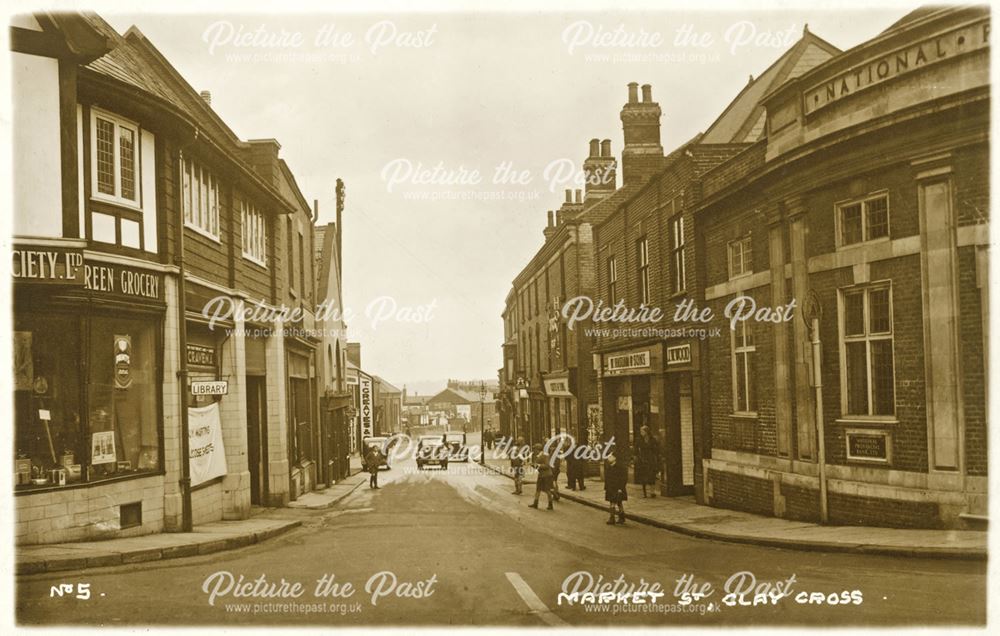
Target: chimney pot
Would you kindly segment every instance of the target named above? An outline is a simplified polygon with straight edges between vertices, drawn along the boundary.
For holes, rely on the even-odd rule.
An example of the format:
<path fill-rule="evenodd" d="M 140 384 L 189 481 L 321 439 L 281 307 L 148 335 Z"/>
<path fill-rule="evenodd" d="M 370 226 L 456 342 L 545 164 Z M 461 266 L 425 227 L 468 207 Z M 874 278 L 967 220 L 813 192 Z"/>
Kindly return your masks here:
<path fill-rule="evenodd" d="M 611 139 L 606 139 L 601 142 L 600 153 L 600 157 L 611 157 Z"/>
<path fill-rule="evenodd" d="M 207 105 L 211 106 L 212 100 L 211 92 L 207 90 L 200 91 L 200 95 Z"/>
<path fill-rule="evenodd" d="M 644 103 L 648 103 L 652 102 L 651 91 L 651 85 L 645 84 L 641 87 L 642 91 L 642 100 Z"/>
<path fill-rule="evenodd" d="M 550 229 L 553 225 L 553 212 L 554 211 L 550 210 L 547 213 L 547 224 Z"/>
<path fill-rule="evenodd" d="M 638 84 L 635 82 L 630 82 L 628 85 L 628 103 L 634 104 L 638 102 Z"/>
<path fill-rule="evenodd" d="M 589 145 L 589 157 L 595 157 L 599 156 L 599 140 L 595 138 L 590 140 Z"/>
<path fill-rule="evenodd" d="M 565 192 L 565 202 L 568 203 L 572 203 L 572 190 L 570 189 L 566 189 Z"/>
<path fill-rule="evenodd" d="M 578 204 L 582 203 L 582 190 L 580 189 L 576 189 L 575 192 L 575 202 Z"/>

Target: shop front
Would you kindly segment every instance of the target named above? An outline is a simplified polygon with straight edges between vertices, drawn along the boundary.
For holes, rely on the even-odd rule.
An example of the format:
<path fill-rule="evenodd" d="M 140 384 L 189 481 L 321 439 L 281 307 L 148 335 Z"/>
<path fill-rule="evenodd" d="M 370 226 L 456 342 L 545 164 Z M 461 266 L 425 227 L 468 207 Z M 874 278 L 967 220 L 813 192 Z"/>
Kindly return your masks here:
<path fill-rule="evenodd" d="M 569 372 L 545 374 L 543 381 L 547 402 L 548 424 L 548 436 L 556 435 L 560 433 L 567 433 L 577 440 L 583 440 L 577 416 L 577 399 L 571 383 L 572 378 Z"/>
<path fill-rule="evenodd" d="M 13 246 L 13 328 L 14 484 L 17 515 L 16 540 L 23 545 L 103 538 L 157 532 L 163 529 L 163 454 L 162 377 L 164 302 L 164 275 L 159 266 L 136 259 L 85 252 L 82 242 L 49 241 Z"/>
<path fill-rule="evenodd" d="M 288 347 L 287 369 L 288 373 L 288 427 L 291 474 L 291 488 L 293 499 L 316 488 L 317 478 L 319 436 L 315 405 L 315 368 L 312 351 L 290 343 Z"/>
<path fill-rule="evenodd" d="M 648 425 L 651 435 L 656 439 L 660 454 L 662 494 L 670 496 L 688 495 L 693 492 L 695 470 L 692 343 L 672 345 L 658 343 L 646 346 L 609 352 L 601 354 L 601 384 L 603 411 L 603 440 L 613 442 L 632 456 L 643 427 Z"/>

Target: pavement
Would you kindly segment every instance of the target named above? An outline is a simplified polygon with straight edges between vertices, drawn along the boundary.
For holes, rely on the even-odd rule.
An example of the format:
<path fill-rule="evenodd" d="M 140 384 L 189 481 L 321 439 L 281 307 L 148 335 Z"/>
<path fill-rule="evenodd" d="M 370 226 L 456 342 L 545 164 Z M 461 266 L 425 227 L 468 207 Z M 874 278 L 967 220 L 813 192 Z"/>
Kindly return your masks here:
<path fill-rule="evenodd" d="M 764 516 L 697 504 L 693 497 L 655 497 L 643 498 L 640 486 L 629 483 L 626 519 L 697 537 L 738 543 L 806 550 L 876 554 L 897 556 L 986 560 L 988 552 L 988 533 L 984 531 L 903 529 L 876 527 L 823 525 Z M 602 478 L 597 477 L 586 478 L 584 491 L 568 491 L 563 473 L 560 477 L 560 495 L 564 499 L 607 511 Z M 510 477 L 509 459 L 487 458 L 487 467 Z M 534 469 L 529 469 L 524 482 L 534 484 Z"/>
<path fill-rule="evenodd" d="M 531 509 L 531 495 L 513 496 L 510 480 L 474 463 L 453 463 L 446 469 L 417 469 L 410 461 L 380 475 L 380 488 L 359 487 L 332 508 L 320 510 L 282 509 L 273 513 L 302 520 L 302 524 L 266 541 L 234 550 L 165 561 L 122 565 L 75 572 L 47 572 L 17 577 L 15 614 L 18 624 L 104 627 L 189 626 L 257 627 L 474 626 L 539 627 L 806 626 L 868 627 L 985 625 L 988 564 L 978 561 L 793 550 L 691 537 L 633 521 L 611 526 L 597 509 L 562 500 L 552 511 Z M 559 595 L 568 587 L 629 589 L 655 584 L 666 593 L 656 605 L 568 602 Z M 764 604 L 728 602 L 732 589 L 773 589 L 779 584 L 790 593 Z M 52 594 L 52 586 L 86 584 L 90 600 Z M 678 604 L 678 588 L 700 590 L 709 595 L 686 606 Z"/>
<path fill-rule="evenodd" d="M 262 542 L 301 525 L 303 520 L 294 516 L 294 509 L 322 510 L 334 506 L 367 481 L 367 474 L 355 471 L 361 466 L 352 464 L 351 476 L 323 490 L 310 492 L 289 503 L 288 509 L 254 508 L 249 519 L 212 522 L 198 525 L 189 533 L 166 532 L 132 537 L 80 542 L 20 546 L 16 548 L 15 572 L 19 575 L 97 568 L 202 555 L 244 547 Z"/>

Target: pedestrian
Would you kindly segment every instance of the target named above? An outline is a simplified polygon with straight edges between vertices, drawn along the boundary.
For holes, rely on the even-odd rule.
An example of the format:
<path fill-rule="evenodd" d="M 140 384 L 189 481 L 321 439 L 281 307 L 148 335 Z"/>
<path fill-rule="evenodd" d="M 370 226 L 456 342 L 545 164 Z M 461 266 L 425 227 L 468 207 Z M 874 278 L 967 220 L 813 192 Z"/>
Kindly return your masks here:
<path fill-rule="evenodd" d="M 561 445 L 558 445 L 556 449 L 551 456 L 550 462 L 552 475 L 551 478 L 551 487 L 552 497 L 555 501 L 559 501 L 560 497 L 558 485 L 558 479 L 561 473 L 563 461 L 561 455 Z"/>
<path fill-rule="evenodd" d="M 643 425 L 640 430 L 640 435 L 636 442 L 636 462 L 635 466 L 636 480 L 642 487 L 643 497 L 647 498 L 647 487 L 652 487 L 652 497 L 656 497 L 655 487 L 660 461 L 660 453 L 658 441 L 651 434 L 648 425 Z"/>
<path fill-rule="evenodd" d="M 369 485 L 370 489 L 379 489 L 378 480 L 378 475 L 382 458 L 381 452 L 377 449 L 375 445 L 370 445 L 365 458 L 366 470 L 370 473 Z"/>
<path fill-rule="evenodd" d="M 623 503 L 627 498 L 627 464 L 624 457 L 619 457 L 615 448 L 611 447 L 604 466 L 605 476 L 605 498 L 609 503 L 609 519 L 606 523 L 613 526 L 616 522 L 616 510 L 618 515 L 617 524 L 625 524 L 625 519 Z"/>
<path fill-rule="evenodd" d="M 543 449 L 541 444 L 537 443 L 533 447 L 533 456 L 532 461 L 537 471 L 536 488 L 533 503 L 528 506 L 538 509 L 538 504 L 541 492 L 545 492 L 547 496 L 547 510 L 553 510 L 553 495 L 552 491 L 553 473 L 551 462 L 551 458 Z"/>
<path fill-rule="evenodd" d="M 581 491 L 585 490 L 584 480 L 586 464 L 583 458 L 587 456 L 587 448 L 582 445 L 573 448 L 571 452 L 567 454 L 566 461 L 566 468 L 568 488 L 574 491 L 578 490 Z"/>
<path fill-rule="evenodd" d="M 523 488 L 524 466 L 524 438 L 519 436 L 510 451 L 510 463 L 515 489 L 512 494 L 521 495 Z"/>

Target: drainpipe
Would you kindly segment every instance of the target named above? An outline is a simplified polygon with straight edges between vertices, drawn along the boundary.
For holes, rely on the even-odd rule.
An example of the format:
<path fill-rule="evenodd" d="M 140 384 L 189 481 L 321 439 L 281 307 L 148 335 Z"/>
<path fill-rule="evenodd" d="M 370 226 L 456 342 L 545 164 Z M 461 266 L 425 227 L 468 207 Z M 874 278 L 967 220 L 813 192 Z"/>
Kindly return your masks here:
<path fill-rule="evenodd" d="M 815 389 L 815 415 L 818 439 L 818 464 L 820 487 L 820 517 L 823 524 L 828 523 L 828 500 L 826 470 L 825 435 L 823 407 L 821 363 L 821 344 L 819 336 L 819 318 L 813 317 L 811 321 L 811 339 L 813 363 L 813 382 Z"/>
<path fill-rule="evenodd" d="M 174 263 L 178 269 L 177 307 L 178 325 L 179 366 L 177 377 L 182 388 L 180 409 L 181 423 L 181 476 L 179 482 L 182 499 L 182 532 L 193 532 L 193 522 L 190 467 L 189 430 L 189 423 L 187 399 L 188 393 L 188 369 L 186 353 L 187 342 L 186 323 L 186 298 L 184 252 L 184 240 L 185 230 L 181 197 L 177 195 L 176 216 L 177 235 L 175 245 Z M 198 139 L 199 133 L 196 128 L 191 140 L 178 149 L 178 160 L 175 178 L 176 189 L 179 194 L 183 187 L 183 170 L 184 150 Z"/>

